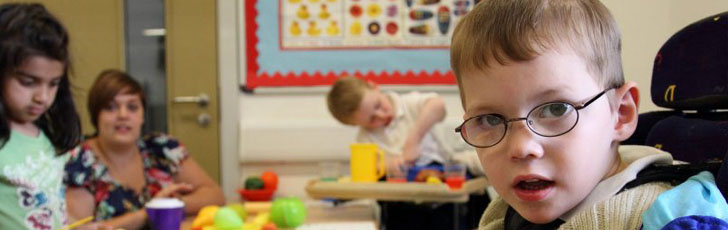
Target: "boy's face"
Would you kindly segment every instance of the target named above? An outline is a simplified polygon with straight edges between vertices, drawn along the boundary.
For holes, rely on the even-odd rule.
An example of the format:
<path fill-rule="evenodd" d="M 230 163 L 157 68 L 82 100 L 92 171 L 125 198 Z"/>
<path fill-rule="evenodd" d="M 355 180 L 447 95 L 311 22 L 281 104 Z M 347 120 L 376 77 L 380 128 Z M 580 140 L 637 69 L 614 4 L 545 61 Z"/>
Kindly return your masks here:
<path fill-rule="evenodd" d="M 369 130 L 377 129 L 382 127 L 386 127 L 392 120 L 394 116 L 394 113 L 391 102 L 387 96 L 379 91 L 379 90 L 375 88 L 373 89 L 367 89 L 364 94 L 358 108 L 352 117 L 352 124 L 362 127 Z"/>
<path fill-rule="evenodd" d="M 577 124 L 572 130 L 560 136 L 552 137 L 543 137 L 531 131 L 523 120 L 509 123 L 505 137 L 495 146 L 477 149 L 481 163 L 490 181 L 500 195 L 522 216 L 533 223 L 547 223 L 554 220 L 576 206 L 590 193 L 597 183 L 615 171 L 619 163 L 618 156 L 611 146 L 615 139 L 614 128 L 617 117 L 610 108 L 608 96 L 604 95 L 585 108 L 578 111 L 579 117 Z M 497 63 L 483 71 L 475 71 L 465 72 L 461 80 L 464 100 L 465 119 L 484 114 L 499 114 L 508 119 L 526 116 L 534 107 L 549 102 L 567 102 L 577 105 L 585 102 L 602 91 L 586 68 L 585 62 L 579 57 L 570 52 L 559 53 L 554 51 L 549 51 L 529 62 L 514 62 L 504 66 Z"/>

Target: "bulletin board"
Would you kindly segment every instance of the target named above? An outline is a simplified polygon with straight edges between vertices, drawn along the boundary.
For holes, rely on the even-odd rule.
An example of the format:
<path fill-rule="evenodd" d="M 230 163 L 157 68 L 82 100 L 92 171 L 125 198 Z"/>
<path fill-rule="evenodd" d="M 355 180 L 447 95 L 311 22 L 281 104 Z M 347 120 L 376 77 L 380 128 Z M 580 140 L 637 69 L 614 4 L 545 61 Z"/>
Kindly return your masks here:
<path fill-rule="evenodd" d="M 456 83 L 449 65 L 449 43 L 457 21 L 474 6 L 473 0 L 244 0 L 246 61 L 246 70 L 242 80 L 243 88 L 250 90 L 260 87 L 318 86 L 331 84 L 338 78 L 344 76 L 354 76 L 374 81 L 380 84 L 408 84 L 451 85 Z"/>

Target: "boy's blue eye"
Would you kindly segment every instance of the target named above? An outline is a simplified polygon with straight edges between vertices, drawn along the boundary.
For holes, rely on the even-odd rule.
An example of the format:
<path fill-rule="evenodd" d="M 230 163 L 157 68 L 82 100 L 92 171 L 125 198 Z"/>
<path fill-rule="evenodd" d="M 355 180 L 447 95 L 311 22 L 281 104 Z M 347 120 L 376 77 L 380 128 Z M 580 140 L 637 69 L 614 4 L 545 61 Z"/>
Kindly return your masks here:
<path fill-rule="evenodd" d="M 552 103 L 541 106 L 537 111 L 538 118 L 556 118 L 561 117 L 567 114 L 573 110 L 572 106 L 566 103 Z"/>
<path fill-rule="evenodd" d="M 476 119 L 478 124 L 483 128 L 487 128 L 496 126 L 501 125 L 504 121 L 502 118 L 494 115 L 483 115 L 477 118 Z"/>

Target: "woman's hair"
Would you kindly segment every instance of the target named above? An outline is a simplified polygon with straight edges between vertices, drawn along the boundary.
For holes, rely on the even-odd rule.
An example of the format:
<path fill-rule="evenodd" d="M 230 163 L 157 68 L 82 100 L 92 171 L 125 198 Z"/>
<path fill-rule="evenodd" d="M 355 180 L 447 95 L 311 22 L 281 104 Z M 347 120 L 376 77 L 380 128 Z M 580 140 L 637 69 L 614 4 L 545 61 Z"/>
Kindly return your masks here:
<path fill-rule="evenodd" d="M 98 117 L 101 110 L 110 104 L 118 94 L 128 94 L 139 95 L 144 109 L 146 106 L 146 102 L 145 95 L 141 86 L 138 82 L 129 75 L 122 71 L 113 69 L 109 69 L 101 72 L 91 87 L 89 92 L 87 106 L 92 123 L 98 132 Z"/>
<path fill-rule="evenodd" d="M 70 63 L 69 50 L 68 51 L 69 37 L 67 31 L 61 23 L 40 4 L 13 3 L 0 5 L 0 94 L 4 88 L 4 78 L 14 72 L 29 59 L 36 56 L 46 57 L 63 63 L 64 67 L 55 99 L 47 111 L 38 119 L 34 122 L 47 136 L 59 155 L 74 147 L 79 143 L 81 134 L 80 121 L 73 102 L 68 75 Z M 9 112 L 4 104 L 0 103 L 0 146 L 5 144 L 10 136 Z"/>

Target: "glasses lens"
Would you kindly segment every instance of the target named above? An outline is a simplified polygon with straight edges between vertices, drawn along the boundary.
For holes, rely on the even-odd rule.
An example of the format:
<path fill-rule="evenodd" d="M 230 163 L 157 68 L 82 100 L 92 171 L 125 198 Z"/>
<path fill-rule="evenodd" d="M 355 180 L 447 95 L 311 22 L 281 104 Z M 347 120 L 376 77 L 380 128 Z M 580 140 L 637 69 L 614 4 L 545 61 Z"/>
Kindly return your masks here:
<path fill-rule="evenodd" d="M 483 115 L 475 117 L 469 119 L 463 124 L 461 134 L 466 142 L 477 147 L 488 147 L 497 143 L 504 135 L 506 127 L 504 124 L 504 120 L 502 117 L 493 115 Z"/>
<path fill-rule="evenodd" d="M 536 133 L 543 136 L 556 136 L 561 135 L 571 130 L 575 126 L 578 119 L 578 114 L 576 109 L 571 105 L 567 103 L 548 103 L 535 108 L 529 113 L 527 125 Z"/>

